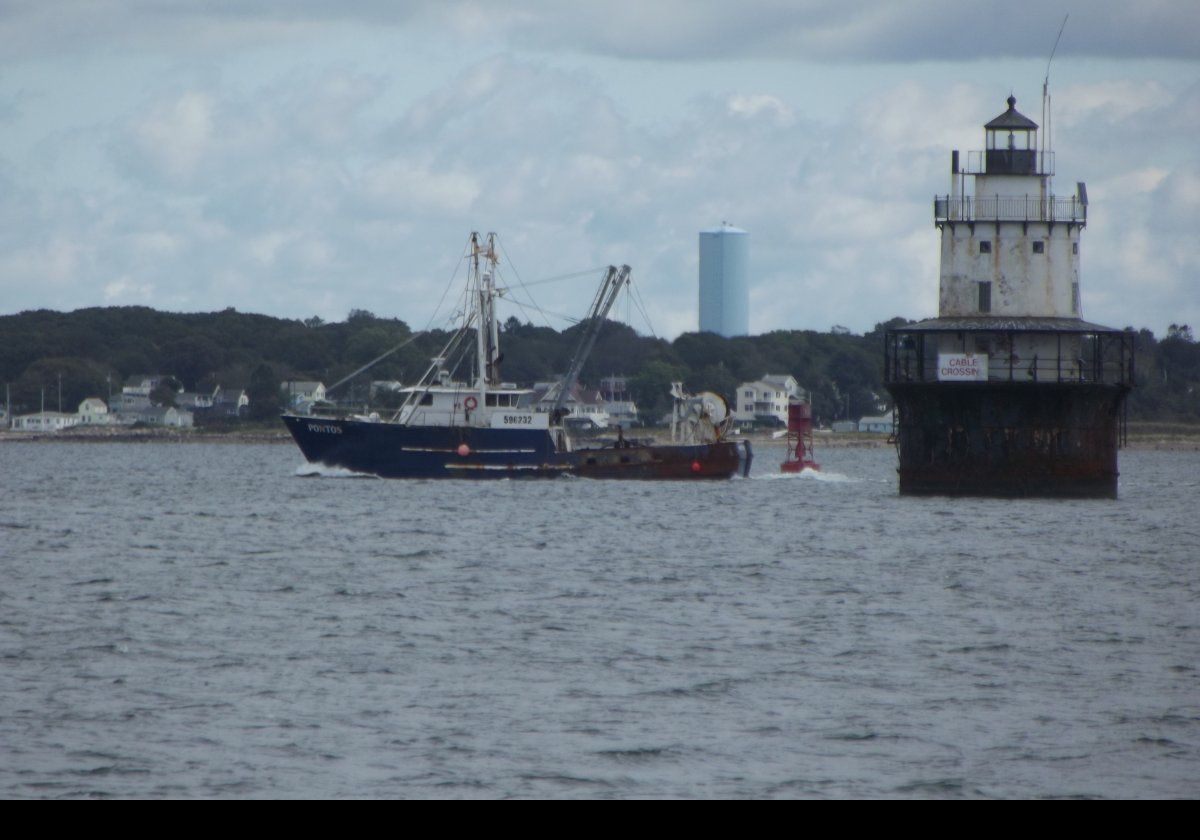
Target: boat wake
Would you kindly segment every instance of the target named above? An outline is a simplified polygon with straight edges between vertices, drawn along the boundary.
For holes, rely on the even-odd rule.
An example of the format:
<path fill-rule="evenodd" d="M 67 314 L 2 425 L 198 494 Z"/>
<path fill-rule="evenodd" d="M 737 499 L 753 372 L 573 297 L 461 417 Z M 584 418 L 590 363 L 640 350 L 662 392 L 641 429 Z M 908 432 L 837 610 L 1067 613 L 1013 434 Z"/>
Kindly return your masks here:
<path fill-rule="evenodd" d="M 343 468 L 305 462 L 296 468 L 294 475 L 300 477 L 345 478 L 368 479 L 377 477 Z"/>
<path fill-rule="evenodd" d="M 829 483 L 857 483 L 862 480 L 842 474 L 816 470 L 806 468 L 797 473 L 767 473 L 751 476 L 751 480 L 808 480 Z"/>

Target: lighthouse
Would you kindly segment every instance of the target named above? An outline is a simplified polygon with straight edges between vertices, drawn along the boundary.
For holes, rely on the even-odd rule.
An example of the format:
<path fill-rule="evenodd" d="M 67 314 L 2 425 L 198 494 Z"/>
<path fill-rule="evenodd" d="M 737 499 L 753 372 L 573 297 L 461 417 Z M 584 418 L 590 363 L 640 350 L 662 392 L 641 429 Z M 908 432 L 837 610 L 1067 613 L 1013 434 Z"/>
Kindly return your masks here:
<path fill-rule="evenodd" d="M 1115 497 L 1117 492 L 1117 451 L 1124 429 L 1124 400 L 1133 383 L 1133 336 L 1083 320 L 1080 278 L 1080 244 L 1088 213 L 1087 187 L 1080 181 L 1068 196 L 1053 191 L 1054 154 L 1039 142 L 1039 125 L 1018 111 L 1011 95 L 1005 111 L 984 125 L 984 149 L 951 156 L 950 191 L 933 199 L 934 223 L 940 234 L 939 317 L 887 331 L 885 338 L 885 382 L 898 411 L 899 487 L 902 494 Z"/>

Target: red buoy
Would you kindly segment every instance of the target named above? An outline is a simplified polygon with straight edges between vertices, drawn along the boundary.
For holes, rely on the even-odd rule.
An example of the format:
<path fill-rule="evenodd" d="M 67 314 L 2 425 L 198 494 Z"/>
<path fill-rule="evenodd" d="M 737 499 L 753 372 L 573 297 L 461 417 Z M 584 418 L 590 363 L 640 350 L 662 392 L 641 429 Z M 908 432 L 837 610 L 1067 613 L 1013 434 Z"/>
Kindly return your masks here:
<path fill-rule="evenodd" d="M 457 450 L 457 454 L 462 457 L 467 457 L 470 453 L 470 447 L 465 443 L 463 443 L 458 446 Z"/>
<path fill-rule="evenodd" d="M 699 461 L 693 461 L 691 468 L 694 473 L 699 473 L 702 467 Z"/>
<path fill-rule="evenodd" d="M 787 434 L 788 454 L 787 459 L 781 465 L 781 471 L 787 473 L 798 473 L 805 469 L 819 470 L 820 468 L 813 458 L 813 427 L 810 403 L 791 402 L 788 407 L 788 421 Z"/>

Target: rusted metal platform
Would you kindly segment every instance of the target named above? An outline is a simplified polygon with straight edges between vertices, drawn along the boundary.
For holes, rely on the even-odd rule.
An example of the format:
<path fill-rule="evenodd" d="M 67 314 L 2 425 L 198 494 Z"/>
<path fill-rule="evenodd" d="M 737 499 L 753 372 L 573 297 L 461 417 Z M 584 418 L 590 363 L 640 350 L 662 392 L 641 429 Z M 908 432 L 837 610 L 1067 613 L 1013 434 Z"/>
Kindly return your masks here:
<path fill-rule="evenodd" d="M 1116 498 L 1118 485 L 1117 451 L 1124 438 L 1124 403 L 1133 381 L 1133 335 L 1083 322 L 1050 325 L 981 319 L 936 319 L 888 331 L 885 350 L 885 381 L 897 409 L 896 443 L 899 457 L 899 491 L 905 495 Z M 992 363 L 985 362 L 980 381 L 941 381 L 938 372 L 938 352 L 953 344 L 993 347 Z M 1072 352 L 1019 362 L 995 354 L 994 348 L 1015 346 L 1013 340 L 1032 334 L 1054 337 L 1053 346 L 1069 346 Z"/>
<path fill-rule="evenodd" d="M 1117 452 L 1121 429 L 1121 410 L 1127 389 L 1119 385 L 1091 385 L 1036 383 L 894 383 L 888 386 L 896 402 L 898 421 L 896 440 L 899 457 L 899 481 L 901 494 L 981 495 L 986 496 L 1105 497 L 1116 498 L 1118 478 Z"/>

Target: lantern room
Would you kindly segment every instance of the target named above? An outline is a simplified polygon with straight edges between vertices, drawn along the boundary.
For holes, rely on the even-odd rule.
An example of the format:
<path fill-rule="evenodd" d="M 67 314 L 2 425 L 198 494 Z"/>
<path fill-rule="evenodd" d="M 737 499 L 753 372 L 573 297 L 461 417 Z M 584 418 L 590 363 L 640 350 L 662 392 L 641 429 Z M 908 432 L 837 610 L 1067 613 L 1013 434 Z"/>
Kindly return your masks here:
<path fill-rule="evenodd" d="M 985 125 L 986 143 L 986 175 L 1031 175 L 1040 174 L 1038 163 L 1037 131 L 1039 125 L 1015 110 L 1016 98 L 1010 95 L 1007 100 L 1008 110 Z"/>

